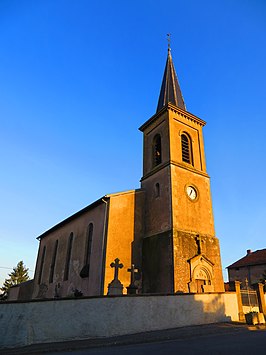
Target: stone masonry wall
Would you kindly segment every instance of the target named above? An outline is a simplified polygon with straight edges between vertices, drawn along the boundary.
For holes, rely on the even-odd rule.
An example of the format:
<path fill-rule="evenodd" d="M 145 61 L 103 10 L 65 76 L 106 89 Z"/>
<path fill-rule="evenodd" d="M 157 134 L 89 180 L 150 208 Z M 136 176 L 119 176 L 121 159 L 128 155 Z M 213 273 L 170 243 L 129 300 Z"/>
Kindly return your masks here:
<path fill-rule="evenodd" d="M 198 294 L 155 296 L 125 296 L 54 300 L 8 303 L 0 303 L 0 349 L 16 347 L 39 343 L 47 343 L 101 337 L 107 337 L 186 326 L 238 320 L 237 298 L 235 293 L 218 293 L 216 294 Z"/>

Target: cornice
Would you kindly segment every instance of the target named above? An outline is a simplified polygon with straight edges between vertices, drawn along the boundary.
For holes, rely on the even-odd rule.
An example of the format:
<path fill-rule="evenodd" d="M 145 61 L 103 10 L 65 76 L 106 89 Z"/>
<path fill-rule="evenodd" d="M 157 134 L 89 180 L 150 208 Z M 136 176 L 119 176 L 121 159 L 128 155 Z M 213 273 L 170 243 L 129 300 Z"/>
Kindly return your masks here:
<path fill-rule="evenodd" d="M 166 111 L 168 110 L 168 107 L 166 106 L 164 106 L 159 112 L 154 115 L 149 119 L 141 126 L 140 125 L 139 130 L 143 132 L 146 127 L 152 123 L 160 116 Z"/>
<path fill-rule="evenodd" d="M 201 126 L 205 126 L 206 124 L 207 123 L 203 120 L 187 111 L 180 108 L 176 106 L 171 103 L 169 103 L 163 107 L 159 112 L 154 115 L 141 126 L 140 125 L 139 130 L 143 132 L 146 128 L 148 126 L 151 124 L 160 116 L 166 111 L 171 111 L 182 116 L 183 117 L 200 125 Z"/>
<path fill-rule="evenodd" d="M 179 163 L 175 161 L 171 160 L 170 160 L 169 164 L 172 165 L 179 167 L 185 170 L 188 170 L 197 174 L 201 175 L 205 177 L 210 178 L 210 177 L 207 173 L 200 170 L 196 169 L 192 166 L 189 164 L 183 163 Z"/>
<path fill-rule="evenodd" d="M 155 167 L 148 173 L 143 176 L 140 181 L 141 182 L 152 175 L 153 175 L 167 166 L 171 165 L 169 163 L 169 161 L 166 162 L 161 164 Z"/>
<path fill-rule="evenodd" d="M 210 178 L 210 176 L 206 173 L 202 171 L 196 169 L 188 164 L 184 164 L 176 162 L 172 160 L 170 160 L 153 168 L 150 172 L 146 174 L 141 178 L 140 182 L 144 181 L 144 180 L 153 175 L 164 168 L 172 165 L 176 166 L 185 170 L 188 170 L 194 173 L 205 177 Z"/>
<path fill-rule="evenodd" d="M 205 126 L 206 124 L 206 122 L 198 117 L 194 115 L 189 112 L 182 109 L 170 103 L 169 102 L 167 106 L 168 110 L 169 110 L 175 113 L 177 113 L 181 115 L 183 117 L 190 120 L 195 122 L 196 123 L 202 125 L 200 126 Z"/>

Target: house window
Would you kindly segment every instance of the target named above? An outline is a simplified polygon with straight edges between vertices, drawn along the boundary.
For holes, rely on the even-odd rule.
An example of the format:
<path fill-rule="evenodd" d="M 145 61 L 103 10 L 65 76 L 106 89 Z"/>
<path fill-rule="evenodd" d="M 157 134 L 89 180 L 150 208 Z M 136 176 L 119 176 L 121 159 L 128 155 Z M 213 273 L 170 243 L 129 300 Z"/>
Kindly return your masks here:
<path fill-rule="evenodd" d="M 192 149 L 192 145 L 190 136 L 188 134 L 184 133 L 181 136 L 182 155 L 182 161 L 193 165 Z"/>
<path fill-rule="evenodd" d="M 38 284 L 41 284 L 42 278 L 43 269 L 45 257 L 46 251 L 46 246 L 44 246 L 42 252 L 42 254 L 40 268 L 38 280 Z"/>
<path fill-rule="evenodd" d="M 64 277 L 64 281 L 68 280 L 69 276 L 70 263 L 72 250 L 73 240 L 73 233 L 71 232 L 69 236 L 67 250 L 66 262 L 65 267 Z"/>
<path fill-rule="evenodd" d="M 161 136 L 158 134 L 157 133 L 154 137 L 153 142 L 153 167 L 154 167 L 158 165 L 162 162 L 161 149 Z"/>
<path fill-rule="evenodd" d="M 54 278 L 54 272 L 56 260 L 58 245 L 58 240 L 56 240 L 55 244 L 54 249 L 51 265 L 50 270 L 49 283 L 52 283 Z"/>

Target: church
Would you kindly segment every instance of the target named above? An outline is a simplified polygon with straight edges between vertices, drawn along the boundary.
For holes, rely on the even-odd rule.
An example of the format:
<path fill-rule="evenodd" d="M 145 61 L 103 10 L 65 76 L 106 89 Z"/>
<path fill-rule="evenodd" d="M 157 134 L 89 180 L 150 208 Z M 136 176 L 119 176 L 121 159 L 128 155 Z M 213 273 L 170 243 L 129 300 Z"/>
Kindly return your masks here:
<path fill-rule="evenodd" d="M 206 123 L 201 119 L 187 111 L 177 77 L 169 45 L 168 52 L 156 113 L 139 128 L 143 135 L 143 174 L 139 189 L 103 195 L 96 201 L 56 225 L 38 237 L 39 248 L 31 294 L 31 299 L 79 296 L 99 296 L 108 294 L 108 287 L 114 278 L 114 263 L 117 258 L 120 266 L 118 278 L 124 295 L 130 289 L 139 294 L 162 294 L 185 293 L 224 292 L 219 242 L 215 234 L 210 185 L 210 179 L 206 170 L 203 135 L 202 129 Z M 132 269 L 135 276 L 132 281 Z"/>

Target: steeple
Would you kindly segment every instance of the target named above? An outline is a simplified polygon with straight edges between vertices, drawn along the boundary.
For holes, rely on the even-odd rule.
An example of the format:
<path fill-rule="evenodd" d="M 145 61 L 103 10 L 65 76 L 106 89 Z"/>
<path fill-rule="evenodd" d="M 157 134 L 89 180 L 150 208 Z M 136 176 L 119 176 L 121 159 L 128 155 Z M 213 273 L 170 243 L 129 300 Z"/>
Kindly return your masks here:
<path fill-rule="evenodd" d="M 180 108 L 186 110 L 186 107 L 184 101 L 178 81 L 171 54 L 170 42 L 168 45 L 168 54 L 164 74 L 160 94 L 158 102 L 157 110 L 156 112 L 160 111 L 166 104 L 170 102 Z"/>

